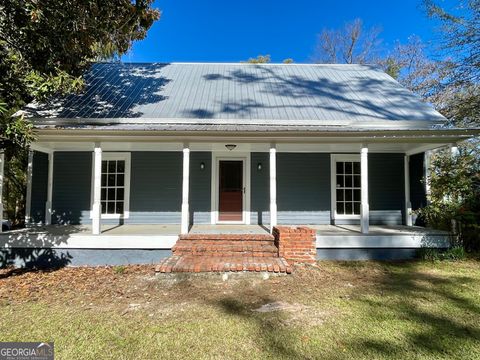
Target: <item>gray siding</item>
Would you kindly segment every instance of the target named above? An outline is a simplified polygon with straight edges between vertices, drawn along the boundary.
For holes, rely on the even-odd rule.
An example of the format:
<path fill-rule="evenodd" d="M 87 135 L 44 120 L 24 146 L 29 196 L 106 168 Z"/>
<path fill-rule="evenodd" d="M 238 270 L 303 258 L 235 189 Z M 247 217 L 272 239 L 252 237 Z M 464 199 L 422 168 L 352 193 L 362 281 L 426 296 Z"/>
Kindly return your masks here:
<path fill-rule="evenodd" d="M 426 199 L 425 184 L 423 183 L 424 173 L 424 153 L 423 153 L 410 156 L 409 168 L 410 172 L 410 196 L 413 210 L 416 210 L 426 205 Z"/>
<path fill-rule="evenodd" d="M 177 224 L 181 222 L 181 208 L 182 166 L 183 161 L 181 152 L 132 152 L 131 157 L 131 176 L 130 199 L 130 215 L 129 219 L 125 219 L 125 223 L 152 224 Z"/>
<path fill-rule="evenodd" d="M 211 221 L 211 217 L 210 213 L 211 209 L 211 176 L 212 156 L 211 152 L 191 152 L 190 157 L 190 188 L 189 192 L 190 212 L 190 223 L 195 224 L 209 224 Z M 202 162 L 206 165 L 203 170 L 199 167 Z"/>
<path fill-rule="evenodd" d="M 404 186 L 404 154 L 393 154 L 371 153 L 368 160 L 369 176 L 369 201 L 371 214 L 369 223 L 379 225 L 383 224 L 388 225 L 397 225 L 403 223 L 404 201 L 405 197 Z"/>
<path fill-rule="evenodd" d="M 270 218 L 269 205 L 270 201 L 269 178 L 269 153 L 251 153 L 251 224 L 269 224 Z M 258 164 L 262 164 L 262 169 L 258 171 Z"/>
<path fill-rule="evenodd" d="M 131 152 L 130 214 L 129 219 L 119 220 L 101 220 L 105 223 L 158 224 L 175 224 L 181 222 L 181 190 L 182 168 L 182 154 L 178 152 Z M 54 211 L 53 222 L 60 224 L 84 224 L 91 223 L 90 214 L 92 157 L 91 152 L 57 152 L 54 159 L 53 206 Z"/>
<path fill-rule="evenodd" d="M 410 199 L 412 207 L 412 210 L 417 210 L 427 205 L 427 201 L 424 180 L 425 153 L 421 153 L 410 156 L 409 167 L 410 173 Z M 422 218 L 414 216 L 414 225 L 421 226 L 425 226 L 425 222 Z"/>
<path fill-rule="evenodd" d="M 330 186 L 330 154 L 320 153 L 279 153 L 277 156 L 277 200 L 278 216 L 277 220 L 279 224 L 330 224 L 331 193 Z"/>
<path fill-rule="evenodd" d="M 88 152 L 54 152 L 53 177 L 53 184 L 52 203 L 53 211 L 52 222 L 55 224 L 80 224 L 90 222 L 91 182 L 92 160 L 92 153 Z"/>
<path fill-rule="evenodd" d="M 279 224 L 329 224 L 331 195 L 330 176 L 330 154 L 320 153 L 278 153 L 277 158 L 277 199 Z M 136 224 L 177 224 L 181 222 L 182 152 L 133 152 L 131 164 L 130 217 L 121 222 Z M 91 152 L 56 152 L 54 158 L 53 204 L 54 213 L 53 223 L 68 223 L 72 224 L 91 223 L 90 215 L 92 156 Z M 371 153 L 369 157 L 369 181 L 371 224 L 402 224 L 404 203 L 403 154 L 381 154 Z M 211 181 L 211 152 L 191 152 L 190 203 L 191 223 L 210 223 Z M 269 160 L 268 153 L 251 153 L 251 223 L 256 224 L 269 224 Z M 32 194 L 32 213 L 36 222 L 43 219 L 46 197 L 47 157 L 42 154 L 35 154 Z M 205 162 L 205 169 L 201 170 L 199 165 Z M 262 170 L 257 170 L 258 163 L 262 163 Z M 112 219 L 103 221 L 112 223 Z M 411 183 L 414 190 L 416 183 Z"/>
<path fill-rule="evenodd" d="M 45 207 L 47 199 L 48 173 L 48 154 L 35 151 L 33 156 L 32 173 L 32 187 L 31 210 L 31 221 L 34 223 L 40 223 L 45 221 Z"/>

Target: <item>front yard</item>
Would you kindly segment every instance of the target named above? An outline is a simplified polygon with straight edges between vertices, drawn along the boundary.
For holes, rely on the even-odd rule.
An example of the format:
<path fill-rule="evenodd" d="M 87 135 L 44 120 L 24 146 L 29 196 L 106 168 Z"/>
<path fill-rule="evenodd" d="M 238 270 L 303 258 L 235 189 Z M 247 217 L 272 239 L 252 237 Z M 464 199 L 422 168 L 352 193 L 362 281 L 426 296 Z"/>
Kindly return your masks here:
<path fill-rule="evenodd" d="M 241 276 L 225 281 L 218 275 L 178 276 L 155 276 L 151 267 L 103 268 L 67 268 L 51 272 L 12 273 L 8 270 L 0 270 L 0 341 L 54 341 L 57 359 L 138 359 L 161 358 L 171 359 L 236 358 L 260 359 L 271 358 L 335 359 L 352 358 L 448 358 L 469 359 L 480 358 L 480 261 L 471 260 L 460 262 L 417 262 L 395 263 L 360 262 L 319 262 L 317 267 L 298 268 L 292 276 L 272 277 L 265 281 L 259 276 Z"/>

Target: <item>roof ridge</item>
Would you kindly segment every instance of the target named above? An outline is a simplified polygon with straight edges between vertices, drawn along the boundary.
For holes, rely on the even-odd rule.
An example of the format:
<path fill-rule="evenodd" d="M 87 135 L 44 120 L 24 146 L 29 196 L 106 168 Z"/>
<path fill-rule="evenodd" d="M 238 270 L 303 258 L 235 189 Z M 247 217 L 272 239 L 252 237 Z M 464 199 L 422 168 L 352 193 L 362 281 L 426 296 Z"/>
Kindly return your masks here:
<path fill-rule="evenodd" d="M 327 67 L 380 67 L 376 64 L 359 64 L 317 63 L 291 63 L 287 64 L 283 63 L 259 63 L 237 62 L 135 62 L 113 61 L 105 61 L 103 62 L 95 62 L 95 64 L 108 64 L 131 65 L 171 65 L 175 64 L 186 65 L 221 65 L 254 66 L 304 66 Z"/>

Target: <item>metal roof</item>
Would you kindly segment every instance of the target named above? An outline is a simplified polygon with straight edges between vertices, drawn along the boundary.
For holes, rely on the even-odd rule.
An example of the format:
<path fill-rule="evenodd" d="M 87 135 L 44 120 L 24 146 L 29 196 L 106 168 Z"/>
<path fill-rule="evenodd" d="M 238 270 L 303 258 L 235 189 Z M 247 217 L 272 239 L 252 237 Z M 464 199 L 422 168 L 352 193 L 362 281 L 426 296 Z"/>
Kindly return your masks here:
<path fill-rule="evenodd" d="M 44 127 L 64 125 L 70 127 L 115 125 L 119 129 L 134 124 L 144 124 L 149 128 L 179 125 L 193 128 L 235 125 L 263 129 L 283 126 L 287 129 L 299 127 L 336 127 L 396 129 L 428 129 L 444 123 L 446 119 L 431 107 L 375 66 L 363 65 L 283 64 L 148 63 L 96 63 L 86 75 L 86 87 L 82 93 L 52 100 L 44 104 L 31 104 L 25 110 L 26 115 L 31 118 L 38 127 Z"/>

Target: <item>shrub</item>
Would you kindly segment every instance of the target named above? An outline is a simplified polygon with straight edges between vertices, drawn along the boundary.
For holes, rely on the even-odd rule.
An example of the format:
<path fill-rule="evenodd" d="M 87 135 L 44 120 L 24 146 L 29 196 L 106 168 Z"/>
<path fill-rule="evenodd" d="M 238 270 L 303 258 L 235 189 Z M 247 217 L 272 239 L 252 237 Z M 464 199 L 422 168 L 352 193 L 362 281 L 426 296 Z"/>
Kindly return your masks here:
<path fill-rule="evenodd" d="M 454 246 L 462 246 L 469 251 L 480 251 L 480 147 L 478 141 L 463 143 L 459 148 L 459 152 L 454 157 L 449 151 L 441 151 L 434 154 L 432 158 L 429 177 L 425 180 L 431 189 L 428 195 L 429 202 L 427 206 L 417 211 L 418 215 L 424 219 L 428 226 L 443 230 L 451 231 L 455 236 Z"/>
<path fill-rule="evenodd" d="M 422 248 L 418 250 L 418 257 L 423 260 L 430 261 L 455 261 L 464 260 L 466 257 L 466 252 L 462 246 L 456 246 L 448 249 Z"/>

